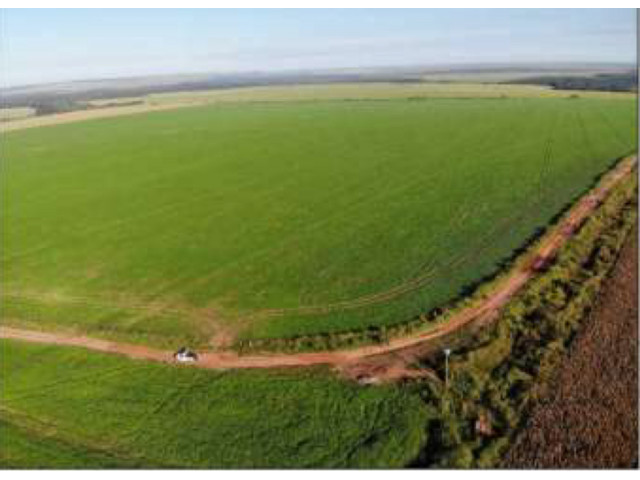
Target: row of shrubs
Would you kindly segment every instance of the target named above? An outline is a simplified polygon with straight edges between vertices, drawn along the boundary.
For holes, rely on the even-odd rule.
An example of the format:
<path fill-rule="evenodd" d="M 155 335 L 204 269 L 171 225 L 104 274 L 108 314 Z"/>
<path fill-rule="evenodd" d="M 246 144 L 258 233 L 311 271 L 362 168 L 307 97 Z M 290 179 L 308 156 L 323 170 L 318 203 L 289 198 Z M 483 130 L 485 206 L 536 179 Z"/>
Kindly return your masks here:
<path fill-rule="evenodd" d="M 476 338 L 476 344 L 453 353 L 451 360 L 451 379 L 448 388 L 434 383 L 417 384 L 411 387 L 419 390 L 425 401 L 435 413 L 428 426 L 429 440 L 420 458 L 415 461 L 417 465 L 461 468 L 497 466 L 514 436 L 524 424 L 531 406 L 544 393 L 566 350 L 595 301 L 603 282 L 613 267 L 627 235 L 637 222 L 637 181 L 635 176 L 620 184 L 609 197 L 560 251 L 548 270 L 531 281 L 524 290 L 505 307 L 498 321 Z"/>

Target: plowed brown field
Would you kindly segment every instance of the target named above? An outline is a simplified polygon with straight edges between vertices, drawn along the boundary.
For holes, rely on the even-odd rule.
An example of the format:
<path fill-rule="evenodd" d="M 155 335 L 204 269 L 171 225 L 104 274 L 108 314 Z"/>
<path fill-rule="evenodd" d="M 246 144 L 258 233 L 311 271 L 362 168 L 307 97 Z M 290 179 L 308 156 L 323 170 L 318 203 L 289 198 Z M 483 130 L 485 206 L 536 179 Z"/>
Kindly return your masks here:
<path fill-rule="evenodd" d="M 638 253 L 637 231 L 628 240 L 595 309 L 585 322 L 584 327 L 575 340 L 547 395 L 534 408 L 531 419 L 506 457 L 503 466 L 511 468 L 630 468 L 638 459 Z"/>

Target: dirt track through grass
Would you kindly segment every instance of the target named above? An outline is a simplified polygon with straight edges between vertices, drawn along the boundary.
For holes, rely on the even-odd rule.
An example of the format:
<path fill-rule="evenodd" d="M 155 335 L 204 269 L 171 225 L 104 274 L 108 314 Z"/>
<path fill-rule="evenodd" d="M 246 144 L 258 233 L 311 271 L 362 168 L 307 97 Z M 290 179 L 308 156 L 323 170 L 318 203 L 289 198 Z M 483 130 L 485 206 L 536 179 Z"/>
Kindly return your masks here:
<path fill-rule="evenodd" d="M 258 355 L 239 356 L 233 353 L 202 353 L 195 367 L 218 369 L 294 367 L 328 364 L 338 368 L 353 370 L 360 362 L 365 363 L 371 358 L 402 351 L 406 362 L 411 358 L 411 349 L 420 347 L 427 342 L 451 333 L 474 321 L 482 321 L 494 316 L 526 283 L 536 272 L 529 263 L 521 263 L 480 302 L 460 311 L 441 325 L 412 337 L 394 339 L 385 345 L 368 346 L 352 350 L 319 353 Z M 624 160 L 603 178 L 597 187 L 583 197 L 541 241 L 530 255 L 543 263 L 550 259 L 578 227 L 621 180 L 634 173 L 637 162 L 636 156 Z M 125 355 L 134 358 L 164 362 L 172 362 L 172 352 L 78 336 L 67 336 L 54 333 L 37 332 L 0 326 L 0 337 L 4 338 L 24 340 L 29 342 L 79 346 L 100 351 Z M 396 361 L 389 370 L 398 377 Z M 384 371 L 379 374 L 384 378 Z"/>
<path fill-rule="evenodd" d="M 636 133 L 632 124 L 633 102 L 625 100 L 581 99 L 469 99 L 451 99 L 223 105 L 99 120 L 7 133 L 1 190 L 5 207 L 2 223 L 3 315 L 14 328 L 72 331 L 84 335 L 169 349 L 178 344 L 203 346 L 213 339 L 235 337 L 239 342 L 339 334 L 392 327 L 453 300 L 470 285 L 496 272 L 507 258 L 580 194 L 616 159 L 632 150 Z"/>

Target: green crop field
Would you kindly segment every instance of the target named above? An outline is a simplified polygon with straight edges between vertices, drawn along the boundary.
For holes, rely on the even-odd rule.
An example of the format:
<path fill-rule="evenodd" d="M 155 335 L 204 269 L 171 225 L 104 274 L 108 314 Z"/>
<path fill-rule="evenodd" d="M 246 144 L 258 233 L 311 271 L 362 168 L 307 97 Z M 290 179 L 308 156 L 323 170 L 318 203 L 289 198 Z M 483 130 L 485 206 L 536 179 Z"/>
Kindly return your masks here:
<path fill-rule="evenodd" d="M 236 104 L 198 107 L 9 132 L 3 135 L 2 176 L 2 313 L 5 324 L 72 331 L 162 346 L 218 344 L 233 338 L 270 338 L 361 329 L 404 322 L 457 296 L 464 287 L 495 271 L 502 261 L 586 189 L 620 157 L 634 150 L 636 100 L 627 98 L 456 98 L 448 99 L 342 101 Z"/>
<path fill-rule="evenodd" d="M 214 467 L 400 467 L 415 458 L 426 439 L 425 425 L 429 413 L 418 395 L 396 386 L 363 388 L 340 380 L 321 370 L 286 372 L 218 372 L 135 361 L 74 348 L 36 345 L 4 340 L 0 344 L 2 348 L 2 383 L 0 417 L 0 467 L 124 467 L 128 466 L 209 468 Z"/>
<path fill-rule="evenodd" d="M 458 81 L 449 81 L 457 75 L 448 76 L 446 74 L 438 78 L 446 81 L 431 81 L 411 83 L 383 83 L 375 82 L 269 86 L 236 88 L 150 94 L 143 97 L 91 101 L 95 105 L 124 101 L 140 100 L 149 105 L 168 105 L 207 103 L 307 101 L 386 99 L 445 98 L 546 97 L 566 97 L 577 94 L 575 91 L 557 90 L 545 86 L 531 85 L 469 82 L 469 75 L 458 76 Z M 609 98 L 635 98 L 632 92 L 581 91 L 578 95 L 582 97 Z M 498 82 L 506 79 L 490 78 L 491 81 Z M 460 82 L 460 78 L 467 79 Z"/>

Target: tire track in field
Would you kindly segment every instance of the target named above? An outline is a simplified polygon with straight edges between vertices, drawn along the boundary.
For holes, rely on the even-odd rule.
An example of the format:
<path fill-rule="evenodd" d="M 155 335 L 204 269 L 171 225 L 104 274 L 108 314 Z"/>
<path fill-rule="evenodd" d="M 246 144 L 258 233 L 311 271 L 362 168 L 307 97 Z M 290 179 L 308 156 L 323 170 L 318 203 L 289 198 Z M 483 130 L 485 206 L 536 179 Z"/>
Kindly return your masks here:
<path fill-rule="evenodd" d="M 460 266 L 465 261 L 483 251 L 483 247 L 478 249 L 470 250 L 465 254 L 454 257 L 451 261 L 443 265 L 431 268 L 424 274 L 387 290 L 351 300 L 324 305 L 296 307 L 289 309 L 274 309 L 258 311 L 252 314 L 263 318 L 270 318 L 292 314 L 299 315 L 317 315 L 331 313 L 337 311 L 346 311 L 384 303 L 414 291 L 427 285 L 433 278 L 444 270 Z M 515 219 L 510 219 L 494 228 L 480 245 L 489 245 L 497 234 L 509 228 Z"/>
<path fill-rule="evenodd" d="M 381 188 L 374 189 L 374 193 L 365 193 L 360 196 L 357 201 L 353 201 L 337 210 L 331 215 L 326 215 L 321 219 L 309 224 L 305 225 L 304 235 L 308 235 L 312 232 L 320 229 L 331 222 L 341 218 L 348 217 L 352 211 L 371 203 L 372 198 L 380 202 L 390 197 L 390 193 L 395 194 L 414 187 L 425 184 L 424 178 L 417 176 L 413 176 L 411 181 L 399 185 L 392 190 Z M 251 253 L 226 264 L 201 278 L 195 279 L 188 282 L 191 286 L 203 284 L 216 277 L 219 277 L 246 261 L 271 256 L 275 256 L 274 251 L 284 251 L 293 243 L 300 240 L 300 236 L 295 232 L 293 232 L 286 237 L 280 240 L 277 246 L 267 246 L 263 248 L 253 250 Z M 491 133 L 496 134 L 493 129 L 488 127 L 484 138 L 488 139 Z M 477 142 L 474 146 L 460 153 L 460 155 L 472 152 L 474 148 L 478 147 Z M 183 280 L 178 280 L 173 284 L 184 284 Z M 345 186 L 344 190 L 348 190 L 348 186 Z"/>
<path fill-rule="evenodd" d="M 101 232 L 114 230 L 117 227 L 128 224 L 140 219 L 170 213 L 179 213 L 178 209 L 188 205 L 200 202 L 220 192 L 206 191 L 195 197 L 190 197 L 186 199 L 169 204 L 163 205 L 151 211 L 145 211 L 145 214 L 124 219 L 116 219 L 87 228 L 79 232 L 74 233 L 74 236 L 83 237 Z M 59 241 L 50 241 L 21 252 L 18 252 L 9 257 L 1 260 L 3 262 L 31 256 L 56 244 Z M 243 184 L 243 188 L 250 191 L 253 186 L 262 183 L 263 179 L 253 176 L 247 175 L 251 180 Z M 274 194 L 273 190 L 265 190 L 257 196 L 257 199 Z M 278 190 L 284 190 L 287 183 L 279 182 Z M 189 166 L 191 168 L 204 164 L 208 159 Z M 288 183 L 295 183 L 295 179 L 290 178 Z M 347 191 L 349 186 L 344 186 Z M 220 216 L 219 212 L 214 216 Z M 460 142 L 466 144 L 467 142 L 462 141 Z"/>
<path fill-rule="evenodd" d="M 95 297 L 67 296 L 64 301 L 74 304 L 83 304 L 89 307 L 93 306 L 128 310 L 159 315 L 184 315 L 194 318 L 203 317 L 198 313 L 194 313 L 188 309 L 174 309 L 157 305 L 138 304 L 127 302 L 119 302 L 108 299 L 100 299 Z M 107 231 L 133 220 L 116 220 L 108 224 L 98 225 L 80 233 L 81 236 L 102 231 Z M 46 293 L 36 293 L 8 292 L 8 296 L 15 298 L 21 297 L 38 301 L 50 301 Z M 171 211 L 175 211 L 177 207 L 192 203 L 195 199 L 189 199 L 185 201 L 162 206 L 150 213 L 151 216 L 167 213 Z M 213 276 L 217 276 L 238 264 L 239 260 L 232 265 L 228 265 L 217 271 L 214 275 L 209 274 L 205 278 L 197 279 L 193 283 L 205 282 Z M 2 263 L 7 262 L 23 256 L 29 256 L 36 251 L 23 252 L 23 251 L 9 258 L 5 258 Z M 422 179 L 418 178 L 413 182 L 401 185 L 399 189 L 410 188 L 421 183 Z M 322 228 L 330 219 L 325 219 L 314 225 L 314 229 Z M 272 249 L 268 248 L 261 251 L 254 251 L 250 257 L 256 257 Z M 381 191 L 377 194 L 381 199 L 388 197 L 388 191 Z M 344 216 L 347 212 L 342 209 L 331 217 Z M 38 251 L 47 248 L 51 245 L 47 244 L 37 248 Z M 204 198 L 209 196 L 212 192 L 206 192 L 200 197 Z M 371 194 L 362 198 L 367 201 L 371 199 Z M 347 208 L 352 208 L 360 206 L 351 204 Z M 488 133 L 495 130 L 487 126 Z M 167 290 L 167 286 L 163 285 L 161 290 Z M 184 283 L 181 279 L 177 283 Z M 209 316 L 205 311 L 204 315 Z"/>
<path fill-rule="evenodd" d="M 46 303 L 69 304 L 89 307 L 110 308 L 121 310 L 139 312 L 161 316 L 172 315 L 188 316 L 192 318 L 197 318 L 207 314 L 207 308 L 200 312 L 193 308 L 179 308 L 171 307 L 157 303 L 144 303 L 132 301 L 120 301 L 106 298 L 102 299 L 95 296 L 63 295 L 61 299 L 56 299 L 54 295 L 44 292 L 16 290 L 5 290 L 0 295 L 3 298 L 22 300 L 31 300 L 46 304 Z M 456 229 L 460 227 L 469 214 L 468 210 L 461 215 L 453 215 L 448 225 L 447 233 L 451 233 L 452 229 Z M 436 247 L 432 244 L 429 249 L 433 251 Z M 485 211 L 488 208 L 486 204 L 482 207 Z"/>
<path fill-rule="evenodd" d="M 45 292 L 27 291 L 13 291 L 9 290 L 0 294 L 1 298 L 23 300 L 31 300 L 45 304 L 53 303 L 57 305 L 69 304 L 90 307 L 106 308 L 118 310 L 136 311 L 146 313 L 152 313 L 160 316 L 165 315 L 194 315 L 193 309 L 182 309 L 151 303 L 140 303 L 105 299 L 103 300 L 95 297 L 72 295 L 65 295 L 58 299 L 51 295 Z"/>
<path fill-rule="evenodd" d="M 93 297 L 73 296 L 65 296 L 64 302 L 73 304 L 130 310 L 149 313 L 172 315 L 184 315 L 195 316 L 186 309 L 173 309 L 156 305 L 150 305 L 139 303 L 121 302 Z M 321 228 L 331 221 L 347 216 L 351 210 L 358 208 L 371 200 L 372 195 L 362 195 L 359 202 L 353 202 L 347 206 L 336 211 L 332 216 L 324 218 L 313 224 L 314 231 Z M 195 200 L 191 199 L 175 204 L 169 204 L 158 208 L 144 217 L 165 214 L 178 208 L 211 196 L 213 192 L 206 192 Z M 3 297 L 22 298 L 45 302 L 52 300 L 46 293 L 12 291 L 4 292 Z M 84 236 L 102 231 L 107 231 L 135 220 L 137 217 L 132 219 L 118 220 L 90 228 L 79 233 L 78 236 Z M 203 278 L 195 280 L 191 283 L 196 284 L 208 280 L 213 276 L 217 276 L 238 264 L 242 261 L 237 259 L 229 265 L 217 270 L 215 274 L 210 274 Z M 392 193 L 393 194 L 416 186 L 422 182 L 422 178 L 417 178 L 412 181 L 398 186 Z M 389 189 L 378 189 L 375 197 L 381 201 L 389 196 Z M 35 251 L 21 252 L 9 258 L 4 259 L 4 263 L 37 252 Z M 257 250 L 251 253 L 250 257 L 254 258 L 271 250 L 272 246 L 261 250 Z M 260 197 L 273 194 L 273 189 L 262 193 Z M 41 250 L 51 247 L 50 243 L 36 248 Z M 351 185 L 345 185 L 343 189 L 348 190 Z M 286 185 L 281 187 L 278 191 L 285 189 Z M 217 212 L 216 216 L 220 216 L 222 212 Z M 277 248 L 282 248 L 282 241 Z M 163 289 L 167 290 L 166 284 Z"/>
<path fill-rule="evenodd" d="M 367 346 L 351 350 L 294 354 L 260 354 L 243 356 L 229 352 L 202 352 L 198 361 L 192 367 L 210 369 L 278 368 L 322 365 L 331 365 L 345 372 L 360 366 L 365 369 L 375 358 L 378 368 L 384 367 L 385 358 L 391 355 L 395 360 L 388 360 L 390 367 L 397 367 L 396 354 L 402 354 L 408 365 L 412 360 L 412 356 L 419 353 L 430 341 L 452 333 L 473 322 L 494 318 L 505 304 L 537 273 L 529 264 L 520 264 L 511 270 L 493 290 L 475 304 L 463 309 L 435 328 L 407 337 L 393 339 L 386 344 Z M 637 160 L 636 156 L 626 158 L 604 177 L 597 186 L 579 200 L 562 219 L 543 238 L 530 254 L 542 259 L 550 259 L 571 236 L 576 227 L 585 221 L 616 185 L 635 171 Z M 172 352 L 123 343 L 111 342 L 85 337 L 77 337 L 5 327 L 0 327 L 0 338 L 4 338 L 32 342 L 82 347 L 103 352 L 123 355 L 133 358 L 173 364 Z"/>
<path fill-rule="evenodd" d="M 152 462 L 143 456 L 130 456 L 121 449 L 114 450 L 114 444 L 108 444 L 101 442 L 97 442 L 80 434 L 70 431 L 64 426 L 47 418 L 42 418 L 29 413 L 2 405 L 0 409 L 0 418 L 10 425 L 30 434 L 45 438 L 50 438 L 69 448 L 87 451 L 93 455 L 99 455 L 117 462 L 125 462 L 130 466 L 127 468 L 138 467 L 144 464 L 156 468 L 179 468 L 179 465 L 171 465 L 160 462 Z"/>
<path fill-rule="evenodd" d="M 246 313 L 245 318 L 252 319 L 263 317 L 273 317 L 291 314 L 306 315 L 317 315 L 340 311 L 351 310 L 387 302 L 398 297 L 414 291 L 424 286 L 438 274 L 445 269 L 462 266 L 472 256 L 486 250 L 485 245 L 477 250 L 469 251 L 451 259 L 449 263 L 433 267 L 434 260 L 429 261 L 421 266 L 427 270 L 422 274 L 382 292 L 377 292 L 353 299 L 328 304 L 276 309 L 265 309 Z M 107 300 L 101 301 L 91 297 L 75 297 L 65 297 L 66 302 L 71 303 L 111 308 L 118 308 L 162 315 L 186 315 L 192 318 L 197 318 L 203 315 L 187 310 L 169 308 L 156 305 L 118 303 Z M 481 245 L 489 244 L 493 238 L 505 231 L 527 213 L 538 206 L 537 202 L 522 211 L 515 213 L 489 231 L 489 234 L 484 236 Z M 541 200 L 543 179 L 548 176 L 551 157 L 551 147 L 552 139 L 548 138 L 544 150 L 544 157 L 538 181 L 538 200 Z M 446 228 L 448 235 L 459 228 L 469 212 L 465 210 L 461 215 L 454 215 Z M 47 301 L 47 294 L 10 292 L 5 296 L 25 298 L 42 301 Z M 421 182 L 420 178 L 408 186 L 403 185 L 396 190 L 408 188 Z M 325 220 L 314 223 L 314 229 L 319 228 L 329 220 Z M 434 241 L 427 250 L 431 252 L 437 248 Z M 388 192 L 378 193 L 378 197 L 388 196 Z M 554 129 L 555 121 L 550 124 L 550 134 Z M 485 204 L 480 209 L 487 210 L 489 205 Z M 339 216 L 343 216 L 346 212 L 342 209 Z M 253 256 L 265 252 L 253 252 Z M 459 211 L 467 207 L 460 206 Z M 440 234 L 441 239 L 447 234 Z M 347 210 L 354 208 L 351 204 Z M 219 270 L 215 275 L 221 274 Z"/>
<path fill-rule="evenodd" d="M 577 123 L 581 132 L 581 136 L 587 148 L 590 158 L 597 158 L 598 156 L 596 149 L 591 139 L 591 137 L 588 133 L 586 125 L 584 119 L 584 113 L 580 110 L 575 110 L 576 122 Z"/>
<path fill-rule="evenodd" d="M 433 261 L 424 264 L 422 268 L 427 268 L 424 273 L 390 289 L 363 296 L 355 299 L 336 302 L 331 304 L 296 307 L 289 309 L 266 309 L 248 313 L 244 318 L 249 319 L 279 317 L 292 314 L 297 315 L 309 316 L 326 314 L 338 311 L 347 311 L 388 302 L 399 297 L 415 291 L 427 285 L 433 278 L 446 269 L 459 268 L 490 247 L 493 239 L 509 229 L 511 225 L 520 220 L 524 215 L 537 206 L 542 197 L 543 187 L 543 178 L 548 176 L 551 157 L 552 134 L 557 117 L 557 113 L 549 130 L 548 138 L 544 151 L 544 157 L 538 181 L 538 201 L 523 211 L 518 212 L 497 225 L 485 235 L 480 243 L 480 248 L 469 251 L 453 258 L 446 264 L 433 267 Z M 95 298 L 77 297 L 65 298 L 68 303 L 136 311 L 159 315 L 185 315 L 191 318 L 196 318 L 209 315 L 186 310 L 172 309 L 156 305 L 117 303 L 109 301 L 96 303 Z M 48 300 L 46 294 L 11 292 L 6 296 L 16 298 L 24 298 L 42 301 Z M 458 229 L 466 217 L 467 211 L 460 215 L 455 215 L 446 228 L 449 233 Z M 434 242 L 429 250 L 436 249 Z M 483 210 L 489 207 L 484 203 Z"/>
<path fill-rule="evenodd" d="M 70 385 L 80 382 L 84 382 L 101 378 L 111 377 L 119 373 L 130 372 L 131 370 L 130 366 L 125 365 L 123 366 L 96 370 L 89 373 L 83 373 L 51 382 L 43 385 L 39 385 L 20 389 L 14 391 L 10 394 L 3 394 L 3 398 L 11 401 L 16 400 L 25 400 L 31 398 L 41 398 L 43 394 Z"/>
<path fill-rule="evenodd" d="M 423 287 L 431 280 L 439 274 L 452 268 L 458 268 L 487 250 L 495 238 L 507 231 L 517 222 L 542 203 L 544 194 L 550 187 L 545 188 L 544 179 L 550 177 L 553 140 L 553 136 L 559 113 L 557 112 L 551 124 L 543 152 L 543 159 L 538 180 L 536 201 L 496 225 L 480 242 L 480 248 L 474 249 L 455 257 L 449 262 L 440 266 L 433 267 L 423 274 L 387 290 L 345 301 L 322 305 L 317 305 L 277 309 L 266 309 L 250 313 L 253 317 L 268 318 L 279 317 L 287 315 L 300 315 L 305 316 L 320 315 L 340 311 L 346 311 L 387 302 Z"/>
<path fill-rule="evenodd" d="M 201 378 L 195 377 L 192 381 L 185 384 L 178 384 L 158 401 L 154 406 L 138 419 L 131 429 L 124 434 L 128 437 L 129 442 L 135 443 L 145 432 L 144 428 L 152 418 L 158 415 L 164 410 L 180 405 L 185 399 L 189 399 L 198 388 L 205 385 L 211 385 L 211 378 Z M 221 373 L 215 380 L 215 382 L 225 375 Z"/>
<path fill-rule="evenodd" d="M 290 315 L 301 315 L 305 316 L 320 315 L 338 311 L 352 310 L 387 302 L 401 296 L 412 292 L 427 285 L 431 280 L 446 269 L 458 268 L 473 260 L 478 254 L 487 250 L 495 237 L 506 231 L 528 213 L 539 206 L 546 190 L 544 180 L 550 176 L 553 145 L 553 134 L 560 113 L 556 111 L 556 115 L 550 123 L 548 137 L 543 150 L 543 158 L 538 179 L 537 194 L 537 201 L 494 226 L 480 241 L 480 248 L 465 252 L 453 258 L 446 264 L 433 266 L 434 261 L 426 262 L 421 268 L 426 270 L 423 274 L 412 278 L 401 284 L 384 291 L 362 296 L 354 299 L 320 305 L 313 305 L 279 309 L 265 309 L 254 311 L 249 311 L 245 317 L 249 319 Z M 131 306 L 132 309 L 159 314 L 190 315 L 184 310 L 160 308 L 143 304 Z M 89 299 L 81 299 L 76 296 L 76 300 L 83 301 L 88 305 L 99 305 Z M 460 221 L 452 227 L 457 229 Z M 435 249 L 435 244 L 431 244 L 431 250 Z M 102 306 L 112 306 L 109 302 Z M 453 218 L 449 226 L 455 223 Z"/>
<path fill-rule="evenodd" d="M 203 317 L 198 313 L 192 314 L 189 309 L 180 310 L 153 306 L 148 307 L 144 304 L 131 305 L 130 307 L 123 303 L 92 297 L 75 296 L 64 299 L 70 303 L 116 308 L 160 315 L 183 315 L 198 319 Z M 216 192 L 205 192 L 197 198 L 162 206 L 150 212 L 145 218 L 171 212 L 176 212 L 178 208 L 212 196 Z M 88 228 L 76 234 L 82 237 L 104 231 L 110 231 L 118 227 L 134 221 L 140 217 L 121 219 Z M 325 217 L 314 225 L 314 229 L 318 229 L 336 218 L 346 216 L 349 209 L 357 208 L 371 199 L 372 195 L 363 195 L 360 202 L 353 203 L 344 208 L 337 210 L 335 214 L 329 217 Z M 215 272 L 189 282 L 194 285 L 208 281 L 213 277 L 218 276 L 239 264 L 247 259 L 243 257 L 242 259 L 236 259 Z M 48 243 L 13 255 L 0 261 L 2 265 L 24 257 L 29 257 L 41 251 L 51 247 L 53 243 Z M 20 292 L 10 292 L 12 297 L 22 297 L 34 300 L 46 300 L 46 293 L 33 293 L 24 295 Z M 164 291 L 168 291 L 174 284 L 185 284 L 184 279 L 177 279 L 161 286 L 159 291 L 154 292 L 154 296 L 160 295 Z M 255 258 L 272 250 L 273 246 L 253 251 L 247 258 Z M 419 178 L 412 182 L 402 185 L 395 190 L 410 188 L 420 182 Z M 273 189 L 261 193 L 258 198 L 263 198 L 274 193 Z M 377 196 L 382 198 L 389 193 L 379 188 Z M 287 185 L 281 185 L 277 191 L 284 191 Z M 342 190 L 348 190 L 351 185 L 345 185 Z M 279 241 L 278 248 L 283 248 L 283 243 Z M 221 216 L 222 212 L 218 211 L 215 217 Z M 210 316 L 205 311 L 204 315 L 209 319 Z M 256 184 L 256 179 L 248 184 Z M 42 294 L 42 298 L 37 297 Z"/>
<path fill-rule="evenodd" d="M 625 139 L 621 135 L 618 128 L 616 129 L 611 120 L 604 112 L 604 108 L 600 108 L 595 110 L 598 116 L 602 119 L 604 124 L 605 124 L 610 132 L 612 132 L 613 136 L 618 144 L 620 149 L 624 151 L 626 149 L 628 152 L 628 145 Z"/>
<path fill-rule="evenodd" d="M 169 214 L 180 214 L 180 210 L 187 206 L 204 202 L 208 199 L 215 196 L 220 195 L 220 192 L 212 191 L 206 191 L 196 195 L 175 202 L 162 205 L 150 210 L 145 210 L 145 214 L 123 218 L 118 218 L 95 225 L 73 233 L 73 238 L 81 238 L 105 232 L 109 232 L 114 230 L 119 227 L 139 221 L 159 216 L 165 216 L 165 219 L 168 223 Z M 2 260 L 3 263 L 31 256 L 42 251 L 50 248 L 62 240 L 50 240 L 42 244 L 14 254 Z M 252 181 L 242 184 L 242 188 L 250 191 L 253 186 L 261 183 L 261 180 L 251 176 Z M 273 190 L 265 190 L 253 198 L 258 202 L 260 198 L 273 194 Z M 222 216 L 223 212 L 219 207 L 211 218 Z M 287 182 L 279 189 L 286 189 Z"/>
<path fill-rule="evenodd" d="M 266 309 L 252 312 L 248 315 L 258 317 L 270 317 L 293 313 L 314 314 L 329 313 L 337 309 L 346 310 L 360 307 L 382 302 L 390 295 L 394 298 L 407 292 L 407 288 L 413 288 L 417 285 L 419 287 L 426 281 L 432 278 L 438 269 L 432 266 L 434 261 L 432 260 L 424 264 L 422 269 L 426 269 L 425 273 L 406 282 L 387 290 L 349 300 L 319 306 L 295 307 L 291 309 Z M 469 214 L 466 211 L 464 215 L 454 216 L 450 224 L 456 223 L 453 228 L 458 228 Z M 430 250 L 434 250 L 436 247 L 432 245 Z"/>
<path fill-rule="evenodd" d="M 131 311 L 158 316 L 185 316 L 196 319 L 210 316 L 207 308 L 199 311 L 189 307 L 182 309 L 155 304 L 112 300 L 108 299 L 101 300 L 94 297 L 73 295 L 73 296 L 66 295 L 59 301 L 52 300 L 52 295 L 44 292 L 20 291 L 13 291 L 9 290 L 0 294 L 0 298 L 20 300 L 30 300 L 46 304 L 53 301 L 57 304 L 70 304 L 76 306 L 94 307 L 103 308 L 109 308 L 127 311 Z M 459 229 L 470 214 L 468 210 L 459 215 L 453 215 L 449 223 L 445 234 L 441 234 L 442 237 Z M 420 277 L 426 279 L 431 278 L 431 273 Z M 432 244 L 428 250 L 431 251 L 435 250 L 436 246 Z M 481 210 L 488 210 L 488 205 L 484 204 Z M 421 269 L 428 268 L 432 265 L 424 264 Z M 405 284 L 398 286 L 403 288 Z M 427 272 L 431 272 L 429 268 Z"/>

